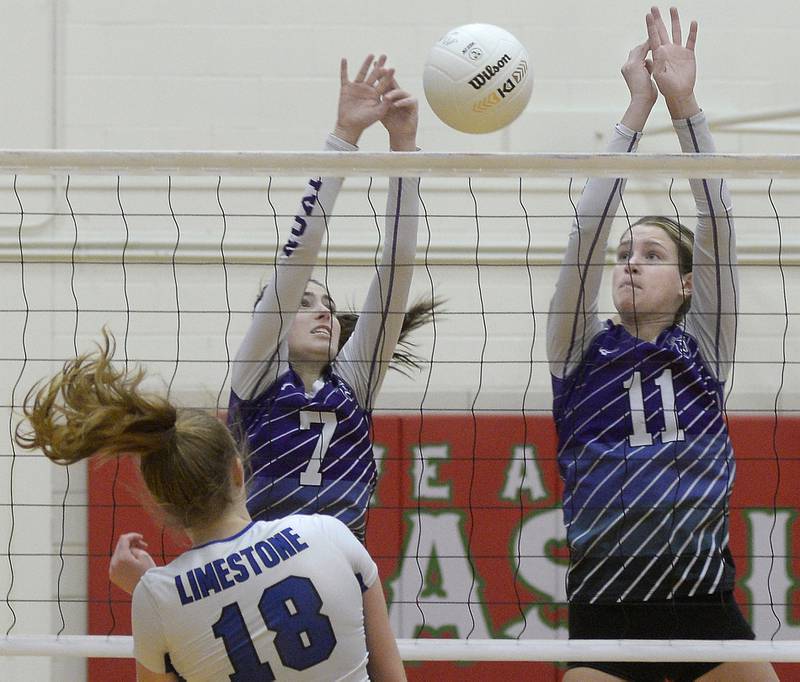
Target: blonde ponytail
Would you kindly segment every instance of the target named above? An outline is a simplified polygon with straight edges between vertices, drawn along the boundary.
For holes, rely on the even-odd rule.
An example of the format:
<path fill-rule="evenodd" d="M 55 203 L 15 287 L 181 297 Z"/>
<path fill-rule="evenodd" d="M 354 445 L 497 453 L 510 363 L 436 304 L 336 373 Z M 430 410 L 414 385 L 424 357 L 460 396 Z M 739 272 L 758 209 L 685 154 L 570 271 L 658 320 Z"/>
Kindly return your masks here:
<path fill-rule="evenodd" d="M 103 329 L 103 341 L 96 352 L 79 356 L 67 362 L 61 371 L 42 386 L 37 385 L 27 394 L 23 408 L 25 419 L 16 429 L 15 440 L 23 449 L 39 449 L 54 462 L 65 466 L 93 456 L 104 458 L 127 455 L 138 456 L 142 477 L 155 502 L 168 518 L 185 528 L 195 527 L 211 520 L 231 502 L 230 470 L 233 458 L 239 456 L 234 442 L 224 425 L 211 415 L 199 410 L 179 410 L 164 397 L 142 392 L 140 385 L 146 376 L 142 368 L 128 371 L 115 368 L 112 363 L 115 346 L 113 336 Z"/>
<path fill-rule="evenodd" d="M 145 375 L 141 368 L 131 371 L 117 370 L 111 363 L 115 348 L 113 337 L 104 330 L 102 343 L 97 353 L 81 355 L 65 363 L 63 369 L 43 386 L 36 385 L 26 396 L 23 410 L 30 427 L 30 433 L 22 434 L 23 421 L 17 428 L 16 441 L 22 448 L 33 449 L 40 448 L 47 457 L 59 464 L 68 465 L 94 455 L 113 456 L 129 453 L 147 456 L 164 450 L 165 441 L 177 418 L 177 410 L 164 397 L 143 395 L 139 387 Z"/>

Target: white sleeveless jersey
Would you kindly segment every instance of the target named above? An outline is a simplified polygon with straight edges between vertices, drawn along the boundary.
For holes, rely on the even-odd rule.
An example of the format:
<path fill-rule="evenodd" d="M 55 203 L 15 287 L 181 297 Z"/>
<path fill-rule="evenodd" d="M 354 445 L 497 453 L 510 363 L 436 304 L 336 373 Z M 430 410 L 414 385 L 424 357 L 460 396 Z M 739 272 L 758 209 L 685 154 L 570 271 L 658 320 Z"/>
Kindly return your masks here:
<path fill-rule="evenodd" d="M 330 517 L 318 515 L 293 515 L 277 521 L 255 521 L 237 535 L 191 549 L 166 566 L 147 570 L 133 593 L 132 620 L 136 661 L 158 674 L 173 671 L 188 682 L 231 680 L 242 682 L 270 680 L 368 680 L 362 594 L 378 577 L 377 567 L 365 549 L 342 522 Z"/>

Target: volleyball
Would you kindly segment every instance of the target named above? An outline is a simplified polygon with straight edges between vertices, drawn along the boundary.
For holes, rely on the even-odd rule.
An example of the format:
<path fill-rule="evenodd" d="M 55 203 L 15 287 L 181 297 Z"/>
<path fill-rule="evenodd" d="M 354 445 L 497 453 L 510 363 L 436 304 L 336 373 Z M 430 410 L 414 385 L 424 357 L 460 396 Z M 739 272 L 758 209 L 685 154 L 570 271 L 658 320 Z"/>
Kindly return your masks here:
<path fill-rule="evenodd" d="M 470 133 L 489 133 L 507 126 L 518 117 L 530 100 L 533 84 L 533 75 L 527 50 L 512 34 L 500 27 L 488 24 L 469 24 L 449 30 L 430 50 L 424 69 L 423 83 L 426 99 L 437 116 L 446 124 L 459 131 Z"/>

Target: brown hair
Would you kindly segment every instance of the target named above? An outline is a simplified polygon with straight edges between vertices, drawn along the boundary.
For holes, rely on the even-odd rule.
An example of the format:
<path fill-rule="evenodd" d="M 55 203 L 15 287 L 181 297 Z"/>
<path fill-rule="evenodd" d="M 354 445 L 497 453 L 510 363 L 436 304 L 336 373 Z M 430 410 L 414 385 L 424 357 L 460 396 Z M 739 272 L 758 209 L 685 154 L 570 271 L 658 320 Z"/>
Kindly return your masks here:
<path fill-rule="evenodd" d="M 664 216 L 644 216 L 631 225 L 631 228 L 640 225 L 651 225 L 662 229 L 676 246 L 678 253 L 678 266 L 680 275 L 683 276 L 693 271 L 693 258 L 694 236 L 693 232 L 681 223 L 671 218 Z M 676 323 L 681 321 L 691 306 L 691 294 L 684 293 L 684 300 L 677 312 L 675 318 Z"/>
<path fill-rule="evenodd" d="M 66 362 L 62 370 L 43 385 L 38 384 L 29 391 L 23 405 L 25 420 L 16 427 L 15 440 L 23 449 L 40 448 L 47 457 L 58 464 L 68 465 L 90 457 L 109 458 L 127 455 L 137 456 L 142 477 L 159 510 L 173 523 L 185 528 L 201 526 L 215 519 L 232 501 L 231 469 L 234 458 L 241 456 L 226 427 L 212 415 L 197 409 L 178 409 L 162 396 L 145 393 L 140 386 L 146 375 L 142 369 L 118 370 L 111 363 L 115 348 L 114 337 L 103 329 L 103 342 L 94 353 L 84 354 Z"/>
<path fill-rule="evenodd" d="M 407 338 L 414 331 L 433 321 L 436 313 L 440 311 L 443 301 L 437 298 L 426 298 L 419 299 L 412 304 L 405 313 L 397 346 L 392 356 L 389 367 L 409 376 L 409 370 L 422 368 L 423 359 L 413 353 L 412 349 L 415 344 Z M 341 330 L 339 340 L 338 353 L 353 333 L 359 318 L 359 314 L 352 312 L 337 312 L 336 316 L 340 323 Z"/>
<path fill-rule="evenodd" d="M 422 358 L 413 353 L 412 349 L 415 344 L 407 338 L 414 331 L 433 321 L 436 313 L 441 311 L 443 300 L 436 297 L 423 297 L 414 302 L 405 313 L 397 346 L 391 358 L 389 368 L 396 370 L 408 376 L 411 369 L 420 369 L 423 362 Z M 337 355 L 352 334 L 360 315 L 352 310 L 339 312 L 334 306 L 333 313 L 338 320 L 341 329 L 337 351 Z M 266 287 L 262 287 L 252 307 L 254 311 L 263 296 Z M 327 291 L 327 285 L 311 277 L 308 282 L 313 282 Z"/>

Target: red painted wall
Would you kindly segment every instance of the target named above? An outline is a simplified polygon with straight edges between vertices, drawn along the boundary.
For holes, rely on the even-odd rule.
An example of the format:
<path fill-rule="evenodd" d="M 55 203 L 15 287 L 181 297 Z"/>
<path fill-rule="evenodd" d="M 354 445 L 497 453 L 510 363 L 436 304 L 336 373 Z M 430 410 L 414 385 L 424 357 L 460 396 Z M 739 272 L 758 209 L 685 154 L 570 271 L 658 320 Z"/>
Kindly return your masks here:
<path fill-rule="evenodd" d="M 557 520 L 560 483 L 555 462 L 555 433 L 551 418 L 480 414 L 470 415 L 381 416 L 375 419 L 375 441 L 384 451 L 379 482 L 368 523 L 368 547 L 379 567 L 401 637 L 416 635 L 465 637 L 472 628 L 474 636 L 501 636 L 521 626 L 523 616 L 530 623 L 527 636 L 536 637 L 566 623 L 566 608 L 555 603 L 553 591 L 540 587 L 532 566 L 552 566 L 552 575 L 542 577 L 545 585 L 556 583 L 557 567 L 565 567 L 566 557 L 559 523 L 552 523 L 552 537 L 539 538 L 544 550 L 540 564 L 517 562 L 518 533 L 530 530 L 537 519 Z M 757 616 L 761 637 L 769 637 L 778 623 L 771 614 L 770 601 L 783 628 L 778 637 L 800 638 L 800 524 L 796 519 L 800 495 L 800 419 L 738 416 L 730 418 L 730 433 L 737 455 L 738 474 L 731 509 L 731 546 L 737 562 L 739 581 L 737 596 L 747 615 L 753 618 L 751 603 L 766 603 Z M 168 560 L 182 547 L 182 540 L 161 529 L 141 508 L 142 497 L 132 461 L 94 467 L 90 473 L 89 550 L 90 633 L 95 634 L 130 634 L 130 605 L 128 596 L 108 584 L 108 559 L 116 537 L 124 531 L 143 531 L 157 560 Z M 497 679 L 504 674 L 513 679 L 559 680 L 562 670 L 553 664 L 475 663 L 412 663 L 407 665 L 410 679 Z M 96 659 L 89 662 L 90 680 L 134 680 L 134 662 Z M 448 627 L 429 604 L 462 593 L 486 606 L 462 607 Z M 534 446 L 527 466 L 528 492 L 513 500 L 503 495 L 506 488 L 515 489 L 514 472 L 520 473 L 521 445 Z M 454 529 L 440 544 L 415 534 L 434 519 L 447 519 Z M 760 576 L 770 568 L 776 585 L 788 586 L 770 597 Z M 800 680 L 800 665 L 776 665 L 781 677 Z M 422 442 L 427 458 L 421 482 L 415 455 Z M 448 558 L 446 547 L 470 547 L 469 557 Z M 453 584 L 465 568 L 469 584 Z M 422 629 L 418 596 L 427 620 Z M 521 544 L 523 556 L 531 553 Z"/>

